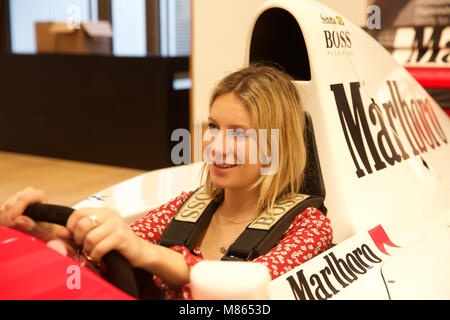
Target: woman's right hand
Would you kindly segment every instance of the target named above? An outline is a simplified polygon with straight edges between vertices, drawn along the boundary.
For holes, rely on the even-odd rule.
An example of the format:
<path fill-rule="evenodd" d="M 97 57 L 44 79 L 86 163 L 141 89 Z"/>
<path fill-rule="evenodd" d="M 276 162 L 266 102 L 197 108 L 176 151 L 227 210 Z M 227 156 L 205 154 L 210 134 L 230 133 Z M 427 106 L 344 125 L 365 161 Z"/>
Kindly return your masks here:
<path fill-rule="evenodd" d="M 19 228 L 25 230 L 29 230 L 34 227 L 35 223 L 29 217 L 23 216 L 25 209 L 30 205 L 34 203 L 39 203 L 45 201 L 45 193 L 41 190 L 36 190 L 31 187 L 29 187 L 24 190 L 17 193 L 11 197 L 1 205 L 0 210 L 0 225 L 8 227 L 14 227 Z"/>

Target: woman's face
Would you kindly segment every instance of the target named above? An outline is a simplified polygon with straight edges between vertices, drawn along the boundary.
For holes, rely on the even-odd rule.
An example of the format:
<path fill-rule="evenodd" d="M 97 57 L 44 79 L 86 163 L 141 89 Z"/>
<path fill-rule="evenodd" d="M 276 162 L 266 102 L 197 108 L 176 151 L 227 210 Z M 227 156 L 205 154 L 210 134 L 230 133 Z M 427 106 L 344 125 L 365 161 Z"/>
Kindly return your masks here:
<path fill-rule="evenodd" d="M 255 134 L 256 130 L 251 129 L 251 116 L 247 107 L 232 93 L 226 93 L 216 98 L 211 108 L 208 120 L 209 128 L 203 139 L 203 146 L 205 157 L 205 161 L 209 163 L 210 176 L 214 185 L 220 188 L 245 188 L 256 182 L 260 175 L 261 166 L 257 154 L 257 139 Z"/>

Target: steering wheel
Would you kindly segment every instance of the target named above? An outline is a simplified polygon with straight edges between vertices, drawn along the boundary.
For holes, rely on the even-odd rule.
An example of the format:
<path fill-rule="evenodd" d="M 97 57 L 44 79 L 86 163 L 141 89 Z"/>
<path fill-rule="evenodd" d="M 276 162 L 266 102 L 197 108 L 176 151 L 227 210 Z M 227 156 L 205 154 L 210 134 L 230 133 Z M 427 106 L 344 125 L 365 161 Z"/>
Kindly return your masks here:
<path fill-rule="evenodd" d="M 106 267 L 108 272 L 104 277 L 104 279 L 136 299 L 139 299 L 139 292 L 134 272 L 134 269 L 126 259 L 118 252 L 113 250 L 103 256 L 102 260 Z M 73 208 L 63 206 L 48 204 L 37 203 L 29 206 L 25 210 L 24 215 L 29 217 L 35 221 L 47 222 L 65 226 L 70 216 L 74 210 Z"/>

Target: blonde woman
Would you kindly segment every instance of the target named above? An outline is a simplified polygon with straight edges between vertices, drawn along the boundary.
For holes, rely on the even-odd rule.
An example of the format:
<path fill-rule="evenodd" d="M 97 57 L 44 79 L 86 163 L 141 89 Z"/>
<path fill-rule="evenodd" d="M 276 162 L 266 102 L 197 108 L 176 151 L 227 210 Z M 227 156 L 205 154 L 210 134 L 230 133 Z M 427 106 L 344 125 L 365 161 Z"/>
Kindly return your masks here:
<path fill-rule="evenodd" d="M 75 210 L 65 226 L 57 232 L 62 237 L 72 237 L 78 245 L 82 246 L 92 259 L 99 261 L 104 254 L 112 250 L 117 250 L 135 267 L 140 267 L 154 274 L 154 281 L 162 291 L 165 299 L 177 299 L 190 298 L 189 281 L 189 271 L 192 266 L 203 259 L 220 260 L 226 250 L 246 228 L 248 224 L 266 210 L 270 212 L 276 203 L 294 196 L 298 193 L 302 184 L 306 158 L 306 150 L 303 135 L 303 118 L 300 98 L 289 76 L 273 68 L 264 66 L 250 66 L 228 75 L 216 87 L 211 96 L 208 123 L 213 134 L 204 143 L 206 162 L 203 169 L 206 179 L 204 191 L 219 203 L 209 223 L 194 247 L 190 250 L 183 246 L 166 247 L 158 245 L 160 238 L 174 216 L 192 192 L 183 193 L 172 201 L 150 212 L 130 226 L 114 211 L 102 208 Z M 281 275 L 327 249 L 331 243 L 332 233 L 330 222 L 319 210 L 311 207 L 298 214 L 274 247 L 267 253 L 252 260 L 267 265 L 273 279 Z M 8 226 L 31 223 L 21 214 L 29 204 L 44 201 L 44 192 L 30 188 L 15 195 L 0 207 L 0 223 Z M 261 136 L 249 134 L 262 130 L 267 133 L 264 148 L 261 148 Z M 90 218 L 94 214 L 97 218 L 98 224 L 94 226 Z M 277 170 L 264 171 L 275 162 Z M 245 158 L 238 161 L 239 154 Z M 256 149 L 251 147 L 256 140 Z M 238 139 L 243 143 L 239 148 Z M 255 149 L 258 156 L 254 158 Z"/>

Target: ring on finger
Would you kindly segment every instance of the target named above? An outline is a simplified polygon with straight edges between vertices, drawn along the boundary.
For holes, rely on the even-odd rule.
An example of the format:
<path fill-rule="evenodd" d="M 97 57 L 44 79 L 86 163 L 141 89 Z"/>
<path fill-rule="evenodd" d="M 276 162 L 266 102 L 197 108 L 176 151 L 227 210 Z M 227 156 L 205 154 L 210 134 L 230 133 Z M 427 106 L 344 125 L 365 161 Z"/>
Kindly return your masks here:
<path fill-rule="evenodd" d="M 89 218 L 91 220 L 92 228 L 96 228 L 94 227 L 98 226 L 99 222 L 96 215 L 90 215 Z"/>

